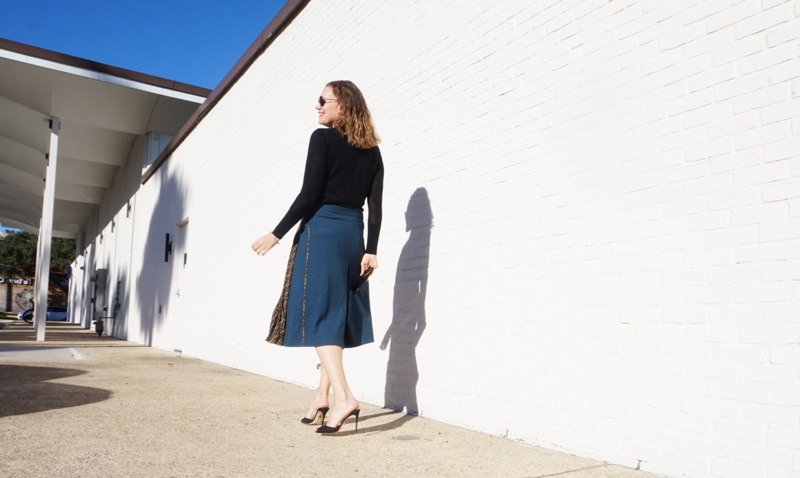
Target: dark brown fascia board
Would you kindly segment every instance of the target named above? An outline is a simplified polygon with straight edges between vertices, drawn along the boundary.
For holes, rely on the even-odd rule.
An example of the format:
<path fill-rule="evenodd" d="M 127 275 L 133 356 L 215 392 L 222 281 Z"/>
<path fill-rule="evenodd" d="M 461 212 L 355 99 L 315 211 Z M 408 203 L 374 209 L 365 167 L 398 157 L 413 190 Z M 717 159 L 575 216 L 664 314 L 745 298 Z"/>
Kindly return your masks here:
<path fill-rule="evenodd" d="M 105 74 L 137 82 L 206 98 L 210 95 L 211 90 L 197 86 L 187 84 L 130 70 L 93 61 L 5 39 L 0 37 L 0 49 L 11 51 L 19 54 L 87 70 Z"/>
<path fill-rule="evenodd" d="M 172 140 L 143 175 L 141 184 L 145 184 L 177 148 L 197 126 L 202 120 L 244 74 L 255 61 L 280 33 L 286 28 L 311 0 L 288 0 L 273 19 L 250 46 L 219 84 L 183 125 Z"/>

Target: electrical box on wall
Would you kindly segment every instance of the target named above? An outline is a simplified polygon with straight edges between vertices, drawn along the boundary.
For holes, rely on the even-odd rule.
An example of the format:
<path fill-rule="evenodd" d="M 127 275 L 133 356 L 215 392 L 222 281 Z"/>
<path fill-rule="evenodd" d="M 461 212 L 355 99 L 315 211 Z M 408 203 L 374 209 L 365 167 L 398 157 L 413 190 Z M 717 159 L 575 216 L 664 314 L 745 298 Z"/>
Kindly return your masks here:
<path fill-rule="evenodd" d="M 107 309 L 107 299 L 108 285 L 107 281 L 108 271 L 107 269 L 97 269 L 91 278 L 93 289 L 92 293 L 93 315 L 93 320 L 95 321 L 104 316 Z"/>

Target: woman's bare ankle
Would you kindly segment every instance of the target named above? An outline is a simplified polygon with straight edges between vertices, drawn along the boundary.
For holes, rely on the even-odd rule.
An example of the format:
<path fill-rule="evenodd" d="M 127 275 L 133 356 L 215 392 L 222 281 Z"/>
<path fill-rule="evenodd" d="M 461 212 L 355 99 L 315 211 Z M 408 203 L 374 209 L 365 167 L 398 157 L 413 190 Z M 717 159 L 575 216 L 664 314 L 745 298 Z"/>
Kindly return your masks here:
<path fill-rule="evenodd" d="M 322 395 L 316 394 L 312 400 L 311 405 L 312 407 L 316 406 L 316 408 L 327 407 L 329 406 L 329 400 L 328 396 L 324 395 Z"/>
<path fill-rule="evenodd" d="M 360 403 L 354 398 L 352 397 L 345 400 L 338 401 L 334 401 L 333 408 L 331 409 L 337 413 L 347 413 L 360 407 Z"/>

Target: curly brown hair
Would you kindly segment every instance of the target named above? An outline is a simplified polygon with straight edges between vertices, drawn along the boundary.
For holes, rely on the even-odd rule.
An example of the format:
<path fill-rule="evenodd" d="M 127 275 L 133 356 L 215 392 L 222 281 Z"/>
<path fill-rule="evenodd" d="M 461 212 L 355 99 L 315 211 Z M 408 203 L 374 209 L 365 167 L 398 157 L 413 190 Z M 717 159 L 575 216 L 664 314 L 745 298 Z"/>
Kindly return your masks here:
<path fill-rule="evenodd" d="M 344 135 L 350 145 L 362 149 L 367 149 L 378 145 L 380 141 L 373 124 L 371 115 L 363 95 L 357 86 L 350 81 L 345 80 L 331 81 L 326 85 L 331 87 L 338 101 L 340 109 L 339 119 L 332 125 Z"/>

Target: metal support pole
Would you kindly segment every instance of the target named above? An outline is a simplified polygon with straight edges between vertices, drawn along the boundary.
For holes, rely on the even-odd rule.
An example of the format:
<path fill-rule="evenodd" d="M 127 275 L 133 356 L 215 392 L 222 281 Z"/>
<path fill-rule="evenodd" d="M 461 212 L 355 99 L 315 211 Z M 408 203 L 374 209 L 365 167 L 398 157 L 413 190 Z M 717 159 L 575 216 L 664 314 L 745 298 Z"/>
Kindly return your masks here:
<path fill-rule="evenodd" d="M 37 264 L 36 289 L 37 293 L 34 315 L 34 326 L 36 330 L 37 341 L 45 341 L 46 314 L 48 302 L 49 280 L 52 234 L 57 162 L 58 158 L 58 138 L 60 127 L 60 122 L 58 118 L 53 118 L 50 122 L 50 150 L 48 155 L 49 161 L 46 173 L 44 196 L 39 238 L 39 260 Z"/>
<path fill-rule="evenodd" d="M 36 266 L 33 293 L 33 303 L 34 311 L 32 315 L 32 321 L 34 330 L 38 330 L 37 327 L 39 322 L 37 314 L 37 308 L 39 308 L 40 300 L 40 290 L 38 286 L 39 271 L 37 266 L 41 263 L 42 245 L 43 247 L 42 234 L 42 217 L 39 220 L 39 228 L 37 236 L 36 258 L 35 261 Z M 46 296 L 44 300 L 46 303 Z"/>

